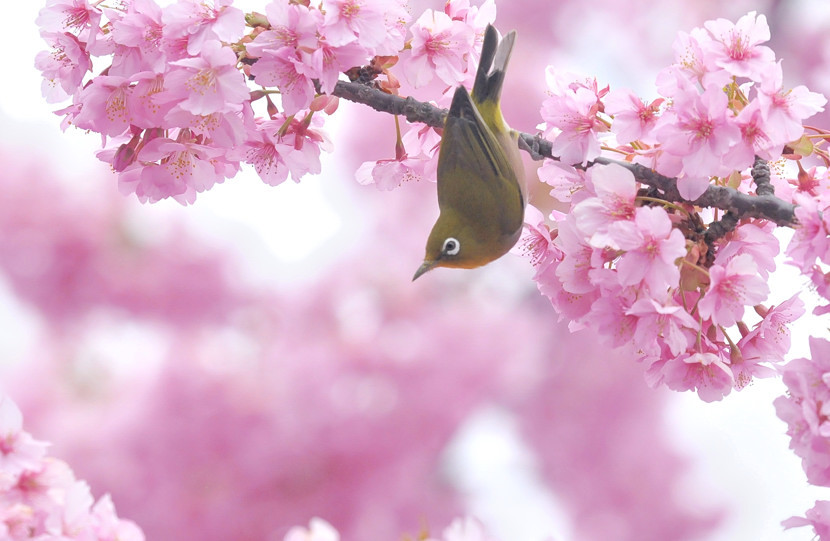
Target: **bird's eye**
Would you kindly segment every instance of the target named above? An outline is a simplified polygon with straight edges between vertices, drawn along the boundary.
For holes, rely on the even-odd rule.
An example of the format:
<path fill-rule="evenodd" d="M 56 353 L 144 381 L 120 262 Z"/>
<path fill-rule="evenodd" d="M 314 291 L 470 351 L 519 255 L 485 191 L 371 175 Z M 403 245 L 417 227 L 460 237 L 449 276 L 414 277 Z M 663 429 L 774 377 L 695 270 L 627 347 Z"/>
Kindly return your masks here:
<path fill-rule="evenodd" d="M 458 254 L 460 250 L 460 242 L 456 239 L 452 237 L 448 237 L 443 243 L 442 252 L 447 255 L 453 256 Z"/>

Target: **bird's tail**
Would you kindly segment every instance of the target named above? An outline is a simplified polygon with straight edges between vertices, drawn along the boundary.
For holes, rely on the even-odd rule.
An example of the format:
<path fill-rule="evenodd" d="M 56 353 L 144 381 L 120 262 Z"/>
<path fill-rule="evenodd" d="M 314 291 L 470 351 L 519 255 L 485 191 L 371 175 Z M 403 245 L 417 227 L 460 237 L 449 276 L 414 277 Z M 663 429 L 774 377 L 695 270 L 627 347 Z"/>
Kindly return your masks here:
<path fill-rule="evenodd" d="M 472 92 L 472 98 L 485 119 L 493 119 L 499 123 L 503 123 L 499 103 L 506 70 L 515 40 L 516 32 L 511 30 L 499 43 L 498 33 L 492 25 L 488 25 L 485 31 L 480 60 Z"/>

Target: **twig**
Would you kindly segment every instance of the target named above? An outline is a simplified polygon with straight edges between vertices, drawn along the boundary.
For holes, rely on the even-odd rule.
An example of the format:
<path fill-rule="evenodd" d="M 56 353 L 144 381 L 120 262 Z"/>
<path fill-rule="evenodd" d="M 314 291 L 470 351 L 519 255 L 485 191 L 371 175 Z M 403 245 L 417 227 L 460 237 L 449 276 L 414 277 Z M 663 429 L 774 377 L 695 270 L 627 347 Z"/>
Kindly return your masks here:
<path fill-rule="evenodd" d="M 750 217 L 770 220 L 781 226 L 794 226 L 797 222 L 794 213 L 795 206 L 775 196 L 769 180 L 768 166 L 757 159 L 753 168 L 753 177 L 758 187 L 756 196 L 745 194 L 732 188 L 712 185 L 696 200 L 690 201 L 683 198 L 678 191 L 676 178 L 664 176 L 643 165 L 601 157 L 594 160 L 591 164 L 617 164 L 631 171 L 638 182 L 658 189 L 664 199 L 674 202 L 688 202 L 700 207 L 713 207 L 730 212 L 738 219 Z M 340 81 L 336 85 L 333 94 L 347 100 L 366 105 L 378 111 L 404 116 L 410 122 L 424 123 L 435 128 L 442 128 L 447 111 L 428 103 L 420 102 L 410 97 L 404 98 L 388 94 L 371 86 L 355 82 Z M 548 158 L 558 160 L 552 154 L 552 144 L 538 135 L 520 132 L 520 147 L 536 155 L 534 159 Z M 762 172 L 766 166 L 766 177 Z"/>
<path fill-rule="evenodd" d="M 727 211 L 720 220 L 710 223 L 704 235 L 705 242 L 711 247 L 713 243 L 735 229 L 739 221 L 739 217 L 731 211 Z M 715 251 L 710 249 L 710 253 L 715 253 Z"/>
<path fill-rule="evenodd" d="M 770 178 L 770 171 L 768 163 L 763 159 L 756 155 L 754 164 L 751 173 L 753 179 L 756 185 L 756 192 L 759 196 L 770 195 L 774 195 L 774 186 L 772 186 Z"/>

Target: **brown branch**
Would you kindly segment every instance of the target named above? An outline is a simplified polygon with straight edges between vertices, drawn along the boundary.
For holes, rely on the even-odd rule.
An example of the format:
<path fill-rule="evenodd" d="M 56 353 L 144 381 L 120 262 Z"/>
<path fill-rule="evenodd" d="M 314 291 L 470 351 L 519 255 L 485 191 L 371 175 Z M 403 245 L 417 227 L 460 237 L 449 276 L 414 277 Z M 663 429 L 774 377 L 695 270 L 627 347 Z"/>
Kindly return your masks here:
<path fill-rule="evenodd" d="M 334 95 L 347 100 L 366 105 L 378 111 L 403 116 L 410 122 L 423 123 L 435 128 L 443 128 L 447 110 L 439 108 L 429 103 L 420 102 L 411 97 L 404 98 L 386 93 L 371 86 L 355 82 L 338 81 L 333 92 Z"/>
<path fill-rule="evenodd" d="M 795 206 L 777 197 L 766 187 L 758 161 L 753 169 L 756 181 L 761 178 L 758 195 L 749 195 L 728 187 L 712 185 L 696 200 L 690 201 L 683 198 L 678 191 L 676 179 L 662 175 L 643 165 L 601 157 L 588 164 L 617 164 L 631 171 L 638 182 L 658 189 L 666 200 L 673 202 L 688 202 L 700 207 L 715 207 L 731 213 L 738 218 L 757 218 L 770 220 L 781 226 L 794 226 L 797 222 L 794 213 Z M 428 103 L 420 102 L 410 97 L 404 98 L 388 94 L 380 90 L 361 83 L 338 81 L 333 94 L 347 100 L 366 105 L 378 111 L 404 116 L 410 122 L 420 122 L 436 128 L 442 128 L 447 111 Z M 538 135 L 520 133 L 520 147 L 530 152 L 534 159 L 548 158 L 558 160 L 552 154 L 552 144 Z"/>
<path fill-rule="evenodd" d="M 751 171 L 752 178 L 756 185 L 756 193 L 759 195 L 774 195 L 774 187 L 771 183 L 771 178 L 769 166 L 766 160 L 758 156 L 755 156 L 755 161 Z"/>

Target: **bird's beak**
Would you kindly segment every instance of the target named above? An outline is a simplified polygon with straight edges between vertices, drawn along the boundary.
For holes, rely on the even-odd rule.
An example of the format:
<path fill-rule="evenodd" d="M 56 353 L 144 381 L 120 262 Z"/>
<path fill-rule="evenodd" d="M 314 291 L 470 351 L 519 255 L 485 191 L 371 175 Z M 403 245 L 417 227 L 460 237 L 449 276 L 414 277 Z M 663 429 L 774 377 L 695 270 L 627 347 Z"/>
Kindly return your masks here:
<path fill-rule="evenodd" d="M 433 261 L 425 260 L 421 266 L 417 270 L 412 279 L 413 282 L 419 277 L 433 268 L 437 263 L 437 261 Z"/>

